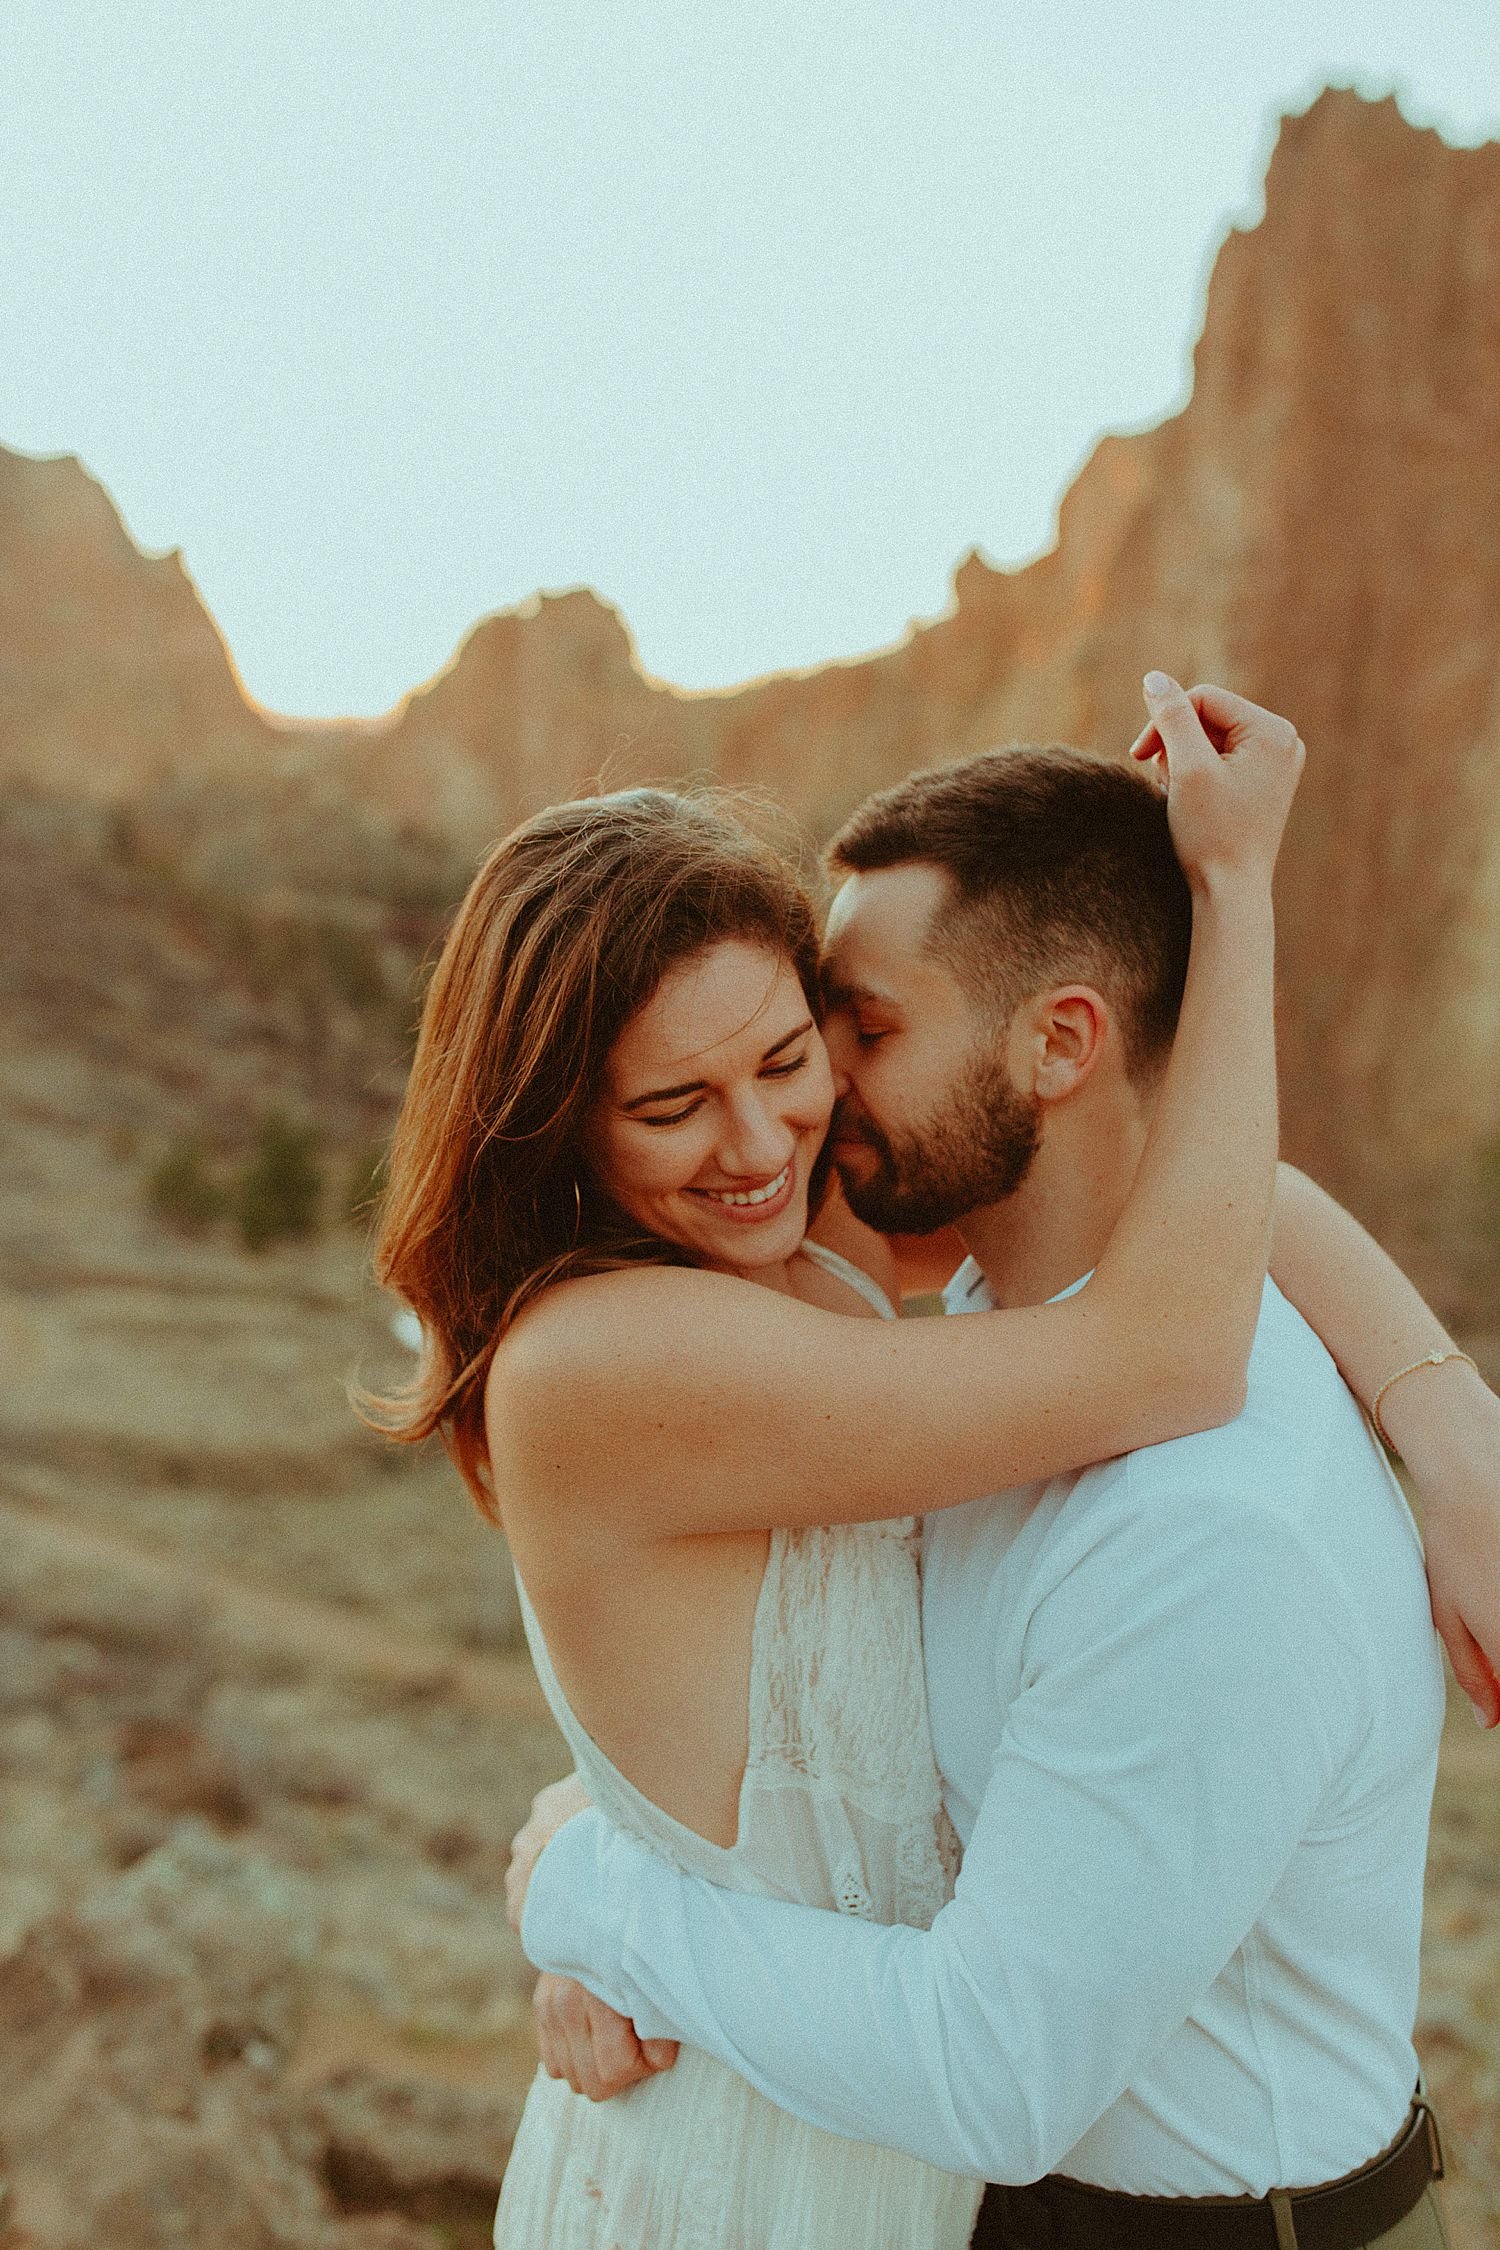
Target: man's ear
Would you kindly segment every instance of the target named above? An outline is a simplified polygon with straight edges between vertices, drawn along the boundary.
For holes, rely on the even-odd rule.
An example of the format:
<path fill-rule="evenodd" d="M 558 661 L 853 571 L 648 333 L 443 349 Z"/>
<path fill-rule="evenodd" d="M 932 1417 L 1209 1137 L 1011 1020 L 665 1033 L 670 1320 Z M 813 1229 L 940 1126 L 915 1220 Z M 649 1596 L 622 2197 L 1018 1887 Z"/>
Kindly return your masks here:
<path fill-rule="evenodd" d="M 1097 990 L 1082 984 L 1048 989 L 1017 1009 L 1012 1025 L 1010 1064 L 1018 1085 L 1046 1103 L 1066 1100 L 1079 1091 L 1092 1075 L 1113 1034 L 1109 1008 Z"/>

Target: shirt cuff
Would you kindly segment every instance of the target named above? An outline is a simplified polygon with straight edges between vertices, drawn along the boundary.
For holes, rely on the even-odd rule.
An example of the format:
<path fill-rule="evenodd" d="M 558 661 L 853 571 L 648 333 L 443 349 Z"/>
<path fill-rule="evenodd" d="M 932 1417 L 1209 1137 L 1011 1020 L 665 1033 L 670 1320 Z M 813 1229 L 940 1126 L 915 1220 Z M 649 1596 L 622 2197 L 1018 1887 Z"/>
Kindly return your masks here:
<path fill-rule="evenodd" d="M 640 2038 L 677 2038 L 679 2030 L 644 2003 L 640 1994 L 629 1986 L 622 1967 L 635 1888 L 631 1878 L 634 1861 L 655 1862 L 627 1837 L 621 1835 L 597 1809 L 591 1808 L 566 1821 L 540 1854 L 528 1886 L 520 1931 L 523 1950 L 537 1970 L 575 1978 L 614 2009 L 633 2020 Z"/>

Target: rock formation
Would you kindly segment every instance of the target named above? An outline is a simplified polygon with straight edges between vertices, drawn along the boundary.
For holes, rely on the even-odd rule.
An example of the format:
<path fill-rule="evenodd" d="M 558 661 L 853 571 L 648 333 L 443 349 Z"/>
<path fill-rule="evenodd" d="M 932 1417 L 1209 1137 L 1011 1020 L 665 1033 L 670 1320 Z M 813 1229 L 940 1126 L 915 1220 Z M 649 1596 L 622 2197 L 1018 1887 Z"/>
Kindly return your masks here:
<path fill-rule="evenodd" d="M 273 729 L 247 702 L 226 651 L 176 552 L 148 558 L 134 546 L 106 494 L 71 459 L 37 460 L 0 450 L 0 673 L 6 689 L 0 707 L 0 771 L 9 786 L 21 781 L 100 803 L 132 797 L 177 768 L 265 754 Z"/>
<path fill-rule="evenodd" d="M 537 804 L 585 786 L 702 773 L 769 788 L 823 834 L 862 794 L 913 767 L 1009 740 L 1060 739 L 1115 753 L 1136 729 L 1138 675 L 1150 663 L 1225 681 L 1296 716 L 1312 753 L 1281 880 L 1288 1148 L 1383 1229 L 1458 1296 L 1477 1156 L 1500 1126 L 1500 431 L 1500 144 L 1459 151 L 1404 122 L 1395 105 L 1330 91 L 1281 130 L 1258 227 L 1231 235 L 1216 262 L 1188 407 L 1146 435 L 1104 439 L 1063 503 L 1056 549 L 1023 571 L 998 572 L 974 554 L 956 572 L 951 610 L 887 651 L 717 693 L 684 693 L 643 674 L 620 616 L 587 590 L 544 596 L 476 627 L 445 672 L 379 723 L 302 729 L 252 711 L 176 560 L 141 559 L 77 465 L 0 459 L 0 662 L 13 692 L 0 718 L 0 771 L 137 807 L 147 836 L 215 882 L 253 889 L 277 876 L 305 889 L 390 888 L 421 833 L 468 862 L 488 837 Z M 277 851 L 264 848 L 268 803 L 279 818 Z"/>

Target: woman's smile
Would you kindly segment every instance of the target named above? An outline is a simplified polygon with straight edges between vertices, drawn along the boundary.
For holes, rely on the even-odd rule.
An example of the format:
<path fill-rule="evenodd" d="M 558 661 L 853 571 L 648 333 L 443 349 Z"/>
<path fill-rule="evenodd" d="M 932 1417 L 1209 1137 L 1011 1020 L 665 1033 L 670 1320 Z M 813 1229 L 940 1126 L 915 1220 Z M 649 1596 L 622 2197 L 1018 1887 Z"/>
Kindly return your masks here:
<path fill-rule="evenodd" d="M 749 1188 L 721 1189 L 690 1187 L 684 1191 L 714 1205 L 735 1223 L 758 1222 L 779 1216 L 788 1205 L 795 1187 L 796 1161 L 794 1155 L 771 1180 Z"/>

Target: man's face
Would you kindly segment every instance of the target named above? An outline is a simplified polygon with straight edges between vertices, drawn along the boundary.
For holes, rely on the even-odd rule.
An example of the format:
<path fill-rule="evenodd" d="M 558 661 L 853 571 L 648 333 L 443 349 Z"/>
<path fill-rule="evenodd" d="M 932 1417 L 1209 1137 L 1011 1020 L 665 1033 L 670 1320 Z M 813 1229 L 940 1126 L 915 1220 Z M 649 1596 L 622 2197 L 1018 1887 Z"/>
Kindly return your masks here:
<path fill-rule="evenodd" d="M 860 1218 L 886 1232 L 927 1233 L 1013 1193 L 1025 1176 L 1039 1143 L 1042 1105 L 1034 1094 L 1017 1088 L 1006 1058 L 1006 1028 L 1000 1010 L 987 1014 L 926 943 L 934 916 L 946 902 L 950 879 L 926 863 L 910 863 L 846 879 L 831 909 L 824 955 L 825 1036 L 835 1071 L 849 1081 L 831 1129 L 834 1159 L 850 1207 Z"/>

